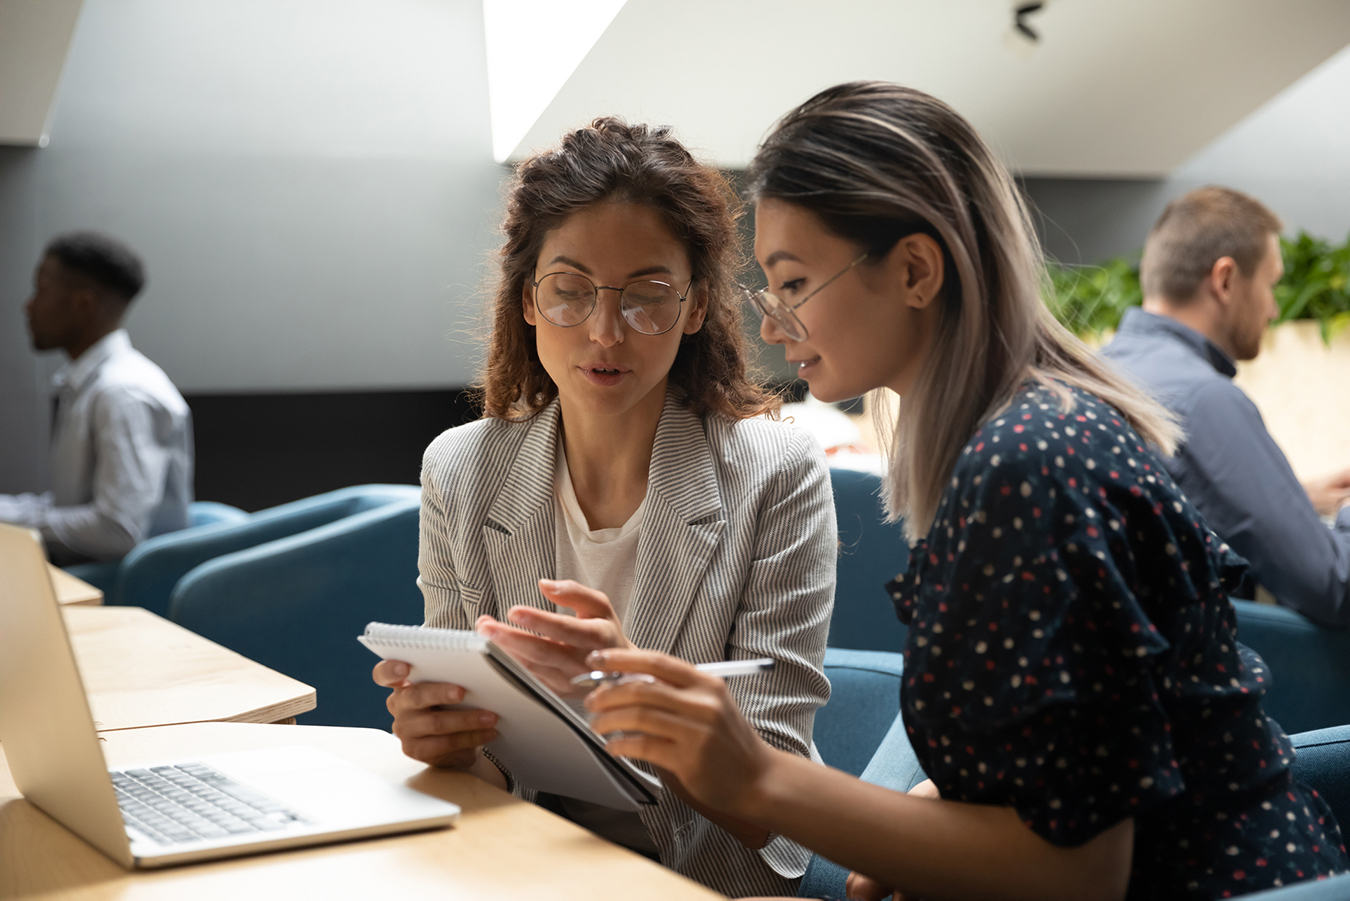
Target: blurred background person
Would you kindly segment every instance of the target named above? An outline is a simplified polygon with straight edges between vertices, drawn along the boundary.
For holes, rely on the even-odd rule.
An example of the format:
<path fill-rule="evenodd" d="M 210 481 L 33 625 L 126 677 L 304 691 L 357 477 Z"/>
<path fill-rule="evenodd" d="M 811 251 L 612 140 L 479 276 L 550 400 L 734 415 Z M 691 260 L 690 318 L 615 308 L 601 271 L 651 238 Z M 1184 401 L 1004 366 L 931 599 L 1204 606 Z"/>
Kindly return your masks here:
<path fill-rule="evenodd" d="M 161 369 L 134 348 L 122 324 L 130 304 L 145 284 L 144 267 L 135 253 L 120 241 L 96 232 L 74 232 L 51 240 L 35 273 L 33 293 L 25 307 L 33 348 L 38 351 L 62 350 L 70 361 L 55 374 L 50 465 L 52 489 L 42 494 L 0 495 L 0 520 L 41 530 L 52 561 L 59 564 L 120 558 L 146 537 L 186 527 L 192 492 L 193 449 L 190 410 L 181 395 Z"/>
<path fill-rule="evenodd" d="M 1284 271 L 1279 240 L 1281 220 L 1256 199 L 1224 187 L 1203 187 L 1170 202 L 1149 234 L 1141 264 L 1142 309 L 1127 310 L 1116 337 L 1103 352 L 1178 416 L 1186 438 L 1164 465 L 1215 531 L 1251 563 L 1251 576 L 1282 603 L 1323 624 L 1343 626 L 1350 620 L 1350 470 L 1302 485 L 1251 400 L 1233 381 L 1235 362 L 1254 359 L 1260 352 L 1262 334 L 1278 314 L 1273 291 Z M 1328 530 L 1318 516 L 1336 516 L 1334 527 Z"/>

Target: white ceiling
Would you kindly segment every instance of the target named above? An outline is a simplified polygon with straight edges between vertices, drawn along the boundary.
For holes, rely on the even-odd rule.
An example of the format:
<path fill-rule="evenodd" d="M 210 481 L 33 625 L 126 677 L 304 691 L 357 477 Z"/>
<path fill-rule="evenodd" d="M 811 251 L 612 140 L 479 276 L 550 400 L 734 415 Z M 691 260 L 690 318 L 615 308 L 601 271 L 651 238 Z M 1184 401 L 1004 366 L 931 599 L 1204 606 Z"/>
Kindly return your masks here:
<path fill-rule="evenodd" d="M 1027 20 L 1042 36 L 1033 50 L 1011 38 L 1012 0 L 629 0 L 520 142 L 512 158 L 552 144 L 561 133 L 603 113 L 675 125 L 682 138 L 720 166 L 742 167 L 776 117 L 825 86 L 854 79 L 885 79 L 923 89 L 949 102 L 975 125 L 1013 168 L 1026 175 L 1094 177 L 1156 177 L 1167 173 L 1350 41 L 1350 3 L 1345 0 L 1053 0 Z"/>
<path fill-rule="evenodd" d="M 0 144 L 40 145 L 44 143 L 50 112 L 68 48 L 81 5 L 81 0 L 0 0 Z"/>

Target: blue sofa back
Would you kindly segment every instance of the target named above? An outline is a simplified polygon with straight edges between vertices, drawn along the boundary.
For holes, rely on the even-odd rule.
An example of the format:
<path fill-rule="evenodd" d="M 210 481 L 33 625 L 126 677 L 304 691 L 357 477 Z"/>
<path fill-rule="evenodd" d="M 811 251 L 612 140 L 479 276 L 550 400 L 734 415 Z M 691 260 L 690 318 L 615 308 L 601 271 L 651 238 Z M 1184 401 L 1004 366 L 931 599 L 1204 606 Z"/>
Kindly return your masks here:
<path fill-rule="evenodd" d="M 1323 627 L 1286 608 L 1240 600 L 1233 600 L 1237 615 L 1239 641 L 1261 654 L 1273 677 L 1262 702 L 1265 710 L 1290 734 L 1350 723 L 1350 632 Z"/>
<path fill-rule="evenodd" d="M 826 764 L 857 776 L 861 774 L 898 715 L 903 659 L 899 653 L 828 648 L 825 657 L 825 672 L 831 683 L 830 701 L 816 713 L 813 740 Z"/>
<path fill-rule="evenodd" d="M 838 521 L 839 543 L 835 600 L 828 640 L 829 647 L 896 652 L 903 650 L 907 629 L 899 622 L 884 585 L 907 567 L 908 551 L 901 523 L 885 523 L 880 500 L 881 479 L 874 474 L 833 468 L 830 472 Z"/>
<path fill-rule="evenodd" d="M 828 648 L 824 667 L 833 687 L 830 701 L 816 714 L 814 740 L 826 764 L 897 791 L 906 791 L 925 778 L 911 749 L 899 713 L 899 693 L 904 661 L 898 653 Z M 844 897 L 846 869 L 822 857 L 812 856 L 798 893 L 803 897 Z"/>
<path fill-rule="evenodd" d="M 340 489 L 260 511 L 241 521 L 222 521 L 212 525 L 160 536 L 143 542 L 124 558 L 113 589 L 105 601 L 111 605 L 141 606 L 163 616 L 168 614 L 170 597 L 178 581 L 196 566 L 214 558 L 309 530 L 393 502 L 399 502 L 420 497 L 420 489 L 415 486 L 371 484 Z"/>
<path fill-rule="evenodd" d="M 247 657 L 315 687 L 318 708 L 297 718 L 300 723 L 389 728 L 392 720 L 384 704 L 388 691 L 374 684 L 369 675 L 377 659 L 355 639 L 370 620 L 417 625 L 423 621 L 423 599 L 417 584 L 419 501 L 403 499 L 305 532 L 214 559 L 193 569 L 174 589 L 169 611 L 172 620 Z"/>

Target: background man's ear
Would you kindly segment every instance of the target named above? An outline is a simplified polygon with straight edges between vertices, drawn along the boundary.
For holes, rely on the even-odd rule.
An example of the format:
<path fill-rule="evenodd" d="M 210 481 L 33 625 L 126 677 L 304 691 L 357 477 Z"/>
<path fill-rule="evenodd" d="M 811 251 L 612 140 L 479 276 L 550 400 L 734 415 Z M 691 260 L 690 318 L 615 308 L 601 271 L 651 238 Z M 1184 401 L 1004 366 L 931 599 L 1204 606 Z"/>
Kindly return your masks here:
<path fill-rule="evenodd" d="M 1216 260 L 1211 269 L 1208 283 L 1211 293 L 1222 303 L 1227 304 L 1231 297 L 1238 269 L 1236 262 L 1232 257 L 1225 256 Z"/>

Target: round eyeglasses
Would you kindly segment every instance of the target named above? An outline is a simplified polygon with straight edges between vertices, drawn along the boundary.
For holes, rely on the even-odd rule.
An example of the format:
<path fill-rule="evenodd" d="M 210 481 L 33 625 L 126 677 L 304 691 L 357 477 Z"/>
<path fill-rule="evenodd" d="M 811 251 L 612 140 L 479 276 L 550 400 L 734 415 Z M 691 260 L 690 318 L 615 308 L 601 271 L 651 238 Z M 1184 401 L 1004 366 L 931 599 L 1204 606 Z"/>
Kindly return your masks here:
<path fill-rule="evenodd" d="M 568 272 L 552 272 L 533 282 L 535 306 L 546 321 L 560 327 L 573 327 L 581 324 L 590 317 L 595 308 L 600 290 L 620 291 L 620 310 L 627 324 L 642 335 L 660 335 L 672 329 L 679 321 L 681 306 L 687 296 L 689 288 L 682 294 L 670 284 L 653 280 L 636 281 L 623 287 L 598 286 L 584 275 Z"/>
<path fill-rule="evenodd" d="M 767 289 L 755 290 L 741 285 L 744 299 L 750 302 L 762 318 L 769 318 L 781 329 L 788 338 L 795 341 L 805 341 L 808 337 L 808 331 L 794 312 L 823 289 L 867 259 L 872 253 L 865 252 L 846 267 L 820 285 L 795 304 L 789 304 Z"/>

